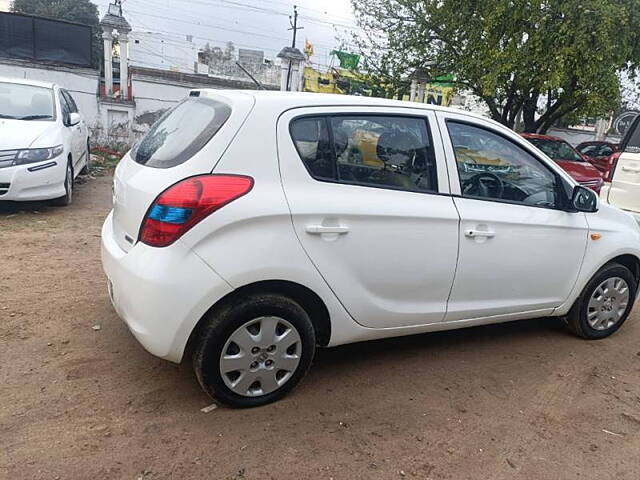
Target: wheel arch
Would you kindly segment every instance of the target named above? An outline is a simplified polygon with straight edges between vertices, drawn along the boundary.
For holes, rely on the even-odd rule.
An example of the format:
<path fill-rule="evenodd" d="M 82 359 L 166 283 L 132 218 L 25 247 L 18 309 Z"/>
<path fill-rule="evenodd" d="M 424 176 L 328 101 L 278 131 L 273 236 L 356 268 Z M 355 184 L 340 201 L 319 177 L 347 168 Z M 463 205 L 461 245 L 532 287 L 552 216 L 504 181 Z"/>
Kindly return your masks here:
<path fill-rule="evenodd" d="M 186 345 L 185 352 L 192 351 L 201 334 L 201 330 L 209 313 L 223 303 L 231 301 L 248 294 L 257 293 L 272 293 L 284 295 L 297 302 L 308 314 L 312 322 L 315 332 L 318 346 L 327 346 L 331 337 L 331 323 L 328 309 L 321 297 L 306 286 L 291 281 L 281 280 L 262 280 L 237 288 L 220 299 L 213 305 L 206 312 L 200 319 L 190 334 Z"/>
<path fill-rule="evenodd" d="M 612 263 L 616 263 L 624 266 L 628 268 L 631 272 L 636 280 L 636 284 L 640 283 L 640 260 L 637 256 L 630 254 L 624 254 L 613 258 L 604 265 L 597 270 L 600 271 L 604 266 Z"/>

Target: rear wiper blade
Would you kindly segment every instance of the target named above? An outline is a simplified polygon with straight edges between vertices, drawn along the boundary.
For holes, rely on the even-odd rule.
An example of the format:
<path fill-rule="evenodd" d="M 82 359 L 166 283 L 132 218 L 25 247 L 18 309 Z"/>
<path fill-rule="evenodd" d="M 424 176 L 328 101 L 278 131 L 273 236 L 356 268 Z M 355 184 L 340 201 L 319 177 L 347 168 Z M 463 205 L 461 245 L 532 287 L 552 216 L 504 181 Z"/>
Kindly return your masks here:
<path fill-rule="evenodd" d="M 42 114 L 38 114 L 36 115 L 29 115 L 21 117 L 20 117 L 17 119 L 23 120 L 27 120 L 44 119 L 48 119 L 53 117 L 50 115 Z"/>
<path fill-rule="evenodd" d="M 0 118 L 11 119 L 16 119 L 19 117 L 11 116 L 13 115 L 0 114 Z"/>

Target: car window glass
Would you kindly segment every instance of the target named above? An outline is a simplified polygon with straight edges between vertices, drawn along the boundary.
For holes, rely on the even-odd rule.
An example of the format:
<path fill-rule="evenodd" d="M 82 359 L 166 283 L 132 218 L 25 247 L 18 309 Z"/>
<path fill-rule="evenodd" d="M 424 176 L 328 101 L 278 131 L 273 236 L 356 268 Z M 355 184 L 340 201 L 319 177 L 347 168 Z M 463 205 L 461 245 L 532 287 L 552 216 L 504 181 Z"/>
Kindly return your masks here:
<path fill-rule="evenodd" d="M 614 152 L 614 150 L 610 147 L 604 144 L 598 154 L 598 156 L 609 156 L 613 154 Z"/>
<path fill-rule="evenodd" d="M 530 153 L 513 142 L 489 130 L 464 123 L 449 121 L 447 125 L 454 149 L 462 193 L 464 197 L 491 199 L 542 207 L 555 207 L 557 202 L 556 176 Z"/>
<path fill-rule="evenodd" d="M 204 147 L 214 136 L 231 115 L 231 108 L 224 103 L 205 97 L 189 97 L 163 115 L 151 128 L 138 144 L 133 149 L 131 154 L 133 159 L 140 164 L 158 168 L 169 168 L 184 163 Z"/>
<path fill-rule="evenodd" d="M 299 155 L 310 173 L 316 179 L 352 184 L 420 192 L 437 191 L 437 176 L 435 156 L 426 119 L 412 117 L 363 115 L 336 116 L 326 117 L 305 117 L 294 120 L 291 125 L 291 135 Z"/>
<path fill-rule="evenodd" d="M 582 158 L 577 153 L 567 142 L 560 140 L 540 139 L 532 138 L 528 140 L 545 153 L 549 157 L 554 160 L 583 162 Z"/>
<path fill-rule="evenodd" d="M 434 151 L 425 119 L 412 117 L 376 116 L 333 116 L 330 121 L 335 156 L 337 164 L 336 174 L 338 182 L 374 186 L 411 191 L 437 191 L 437 175 Z"/>
<path fill-rule="evenodd" d="M 593 158 L 597 157 L 599 149 L 597 145 L 589 145 L 579 148 L 579 151 L 583 154 Z"/>
<path fill-rule="evenodd" d="M 69 107 L 71 113 L 78 113 L 78 109 L 76 104 L 73 98 L 69 93 L 69 92 L 65 90 L 61 90 L 61 92 L 66 100 Z"/>
<path fill-rule="evenodd" d="M 64 125 L 68 126 L 70 122 L 70 108 L 66 100 L 63 95 L 60 95 L 60 105 L 63 122 Z"/>
<path fill-rule="evenodd" d="M 640 116 L 637 116 L 627 131 L 624 139 L 621 145 L 622 150 L 626 152 L 636 153 L 640 153 Z"/>
<path fill-rule="evenodd" d="M 17 119 L 21 119 L 33 121 L 50 121 L 55 119 L 54 97 L 52 89 L 43 87 L 6 82 L 0 82 L 0 118 Z"/>
<path fill-rule="evenodd" d="M 317 179 L 330 180 L 335 179 L 334 170 L 334 163 L 330 145 L 327 127 L 327 121 L 325 117 L 308 117 L 295 120 L 291 125 L 291 134 L 298 153 L 312 176 Z"/>

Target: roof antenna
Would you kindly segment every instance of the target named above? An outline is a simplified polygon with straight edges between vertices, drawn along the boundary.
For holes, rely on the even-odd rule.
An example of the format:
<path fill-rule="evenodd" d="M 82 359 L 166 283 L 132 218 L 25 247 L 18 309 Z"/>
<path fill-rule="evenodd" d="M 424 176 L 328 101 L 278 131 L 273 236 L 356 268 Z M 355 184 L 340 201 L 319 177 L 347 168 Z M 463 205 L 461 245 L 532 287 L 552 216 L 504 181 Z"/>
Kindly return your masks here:
<path fill-rule="evenodd" d="M 248 70 L 242 66 L 242 65 L 239 61 L 235 61 L 236 65 L 255 83 L 259 90 L 265 90 L 265 88 Z"/>

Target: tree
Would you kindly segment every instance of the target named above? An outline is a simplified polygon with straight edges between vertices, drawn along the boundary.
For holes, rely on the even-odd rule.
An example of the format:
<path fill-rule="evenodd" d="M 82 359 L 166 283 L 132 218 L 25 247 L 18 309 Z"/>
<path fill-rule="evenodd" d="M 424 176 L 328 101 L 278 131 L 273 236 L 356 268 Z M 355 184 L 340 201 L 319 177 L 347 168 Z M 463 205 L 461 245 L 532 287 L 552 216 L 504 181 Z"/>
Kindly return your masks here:
<path fill-rule="evenodd" d="M 11 7 L 13 12 L 79 23 L 85 25 L 91 26 L 93 31 L 92 60 L 95 67 L 100 66 L 101 52 L 101 31 L 98 26 L 99 22 L 99 14 L 97 6 L 89 0 L 13 0 Z"/>
<path fill-rule="evenodd" d="M 417 67 L 426 70 L 434 76 L 446 73 L 454 73 L 456 86 L 469 90 L 484 101 L 494 119 L 512 128 L 521 111 L 526 130 L 530 132 L 544 132 L 559 119 L 567 115 L 590 116 L 606 113 L 619 105 L 620 83 L 618 75 L 621 71 L 633 71 L 640 59 L 640 0 L 440 0 L 352 0 L 358 22 L 365 34 L 353 37 L 363 55 L 365 69 L 389 81 L 398 83 Z"/>

